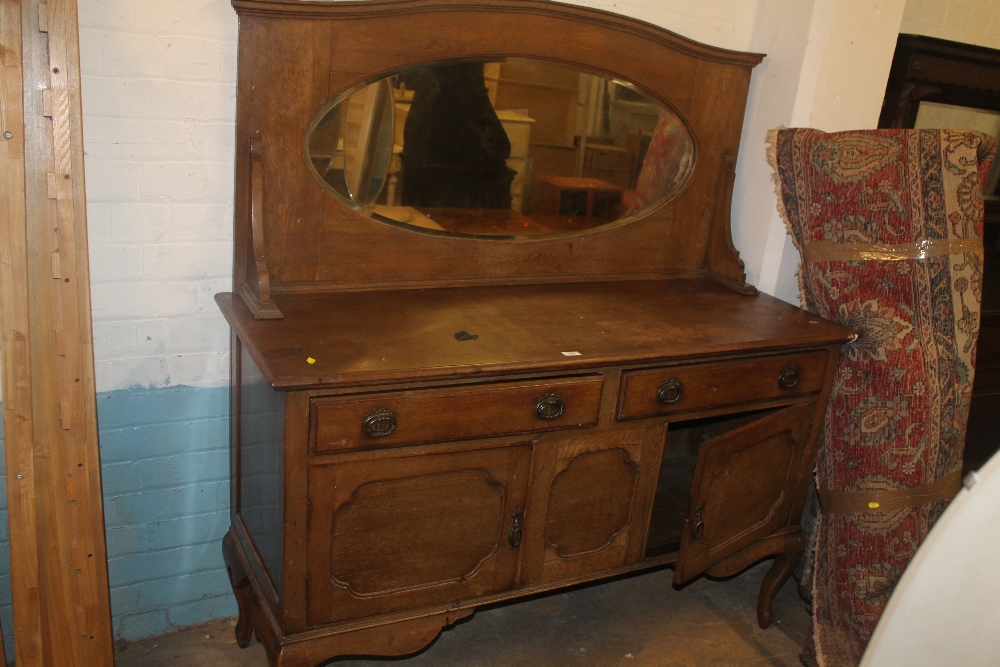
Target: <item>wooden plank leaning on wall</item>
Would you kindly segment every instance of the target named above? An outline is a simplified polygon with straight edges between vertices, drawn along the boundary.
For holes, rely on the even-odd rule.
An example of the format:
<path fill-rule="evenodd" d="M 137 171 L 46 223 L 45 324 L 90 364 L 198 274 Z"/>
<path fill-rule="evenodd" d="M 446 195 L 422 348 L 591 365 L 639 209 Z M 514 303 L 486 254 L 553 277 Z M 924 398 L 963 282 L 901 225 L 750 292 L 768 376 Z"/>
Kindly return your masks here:
<path fill-rule="evenodd" d="M 101 666 L 114 664 L 98 445 L 84 183 L 77 0 L 0 0 L 0 205 L 0 323 L 2 327 L 2 376 L 16 661 L 23 666 Z"/>

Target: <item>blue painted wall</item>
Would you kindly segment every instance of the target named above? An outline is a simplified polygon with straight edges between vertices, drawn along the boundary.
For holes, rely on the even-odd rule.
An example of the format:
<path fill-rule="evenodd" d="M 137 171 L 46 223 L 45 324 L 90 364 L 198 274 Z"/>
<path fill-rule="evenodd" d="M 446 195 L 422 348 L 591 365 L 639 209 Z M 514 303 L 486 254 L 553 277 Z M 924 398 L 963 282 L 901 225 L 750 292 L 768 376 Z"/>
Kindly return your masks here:
<path fill-rule="evenodd" d="M 116 638 L 129 640 L 145 637 L 178 627 L 237 614 L 235 600 L 230 590 L 221 553 L 221 540 L 229 524 L 229 387 L 198 388 L 173 386 L 169 388 L 120 390 L 97 395 L 113 622 Z M 0 516 L 0 615 L 9 655 L 13 647 L 6 489 L 2 489 Z"/>

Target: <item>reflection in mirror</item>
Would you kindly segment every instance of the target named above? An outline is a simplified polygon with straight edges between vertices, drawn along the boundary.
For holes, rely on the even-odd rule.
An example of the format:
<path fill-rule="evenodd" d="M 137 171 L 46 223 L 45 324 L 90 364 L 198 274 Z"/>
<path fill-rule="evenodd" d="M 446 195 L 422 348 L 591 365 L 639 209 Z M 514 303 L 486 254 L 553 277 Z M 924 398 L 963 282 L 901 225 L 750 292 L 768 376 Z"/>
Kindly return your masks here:
<path fill-rule="evenodd" d="M 918 129 L 933 129 L 948 128 L 960 130 L 973 130 L 985 133 L 1000 141 L 1000 112 L 935 102 L 920 101 L 914 127 Z M 1000 197 L 1000 160 L 995 160 L 988 178 L 984 192 L 987 196 Z"/>
<path fill-rule="evenodd" d="M 651 100 L 628 82 L 584 72 L 538 60 L 510 58 L 502 61 L 452 60 L 433 62 L 396 73 L 329 103 L 314 119 L 305 143 L 312 172 L 325 187 L 362 212 L 378 220 L 441 232 L 506 238 L 580 232 L 641 213 L 676 195 L 684 186 L 694 166 L 695 148 L 690 130 L 676 113 Z"/>
<path fill-rule="evenodd" d="M 322 113 L 309 133 L 309 155 L 312 168 L 325 185 L 356 205 L 369 205 L 378 198 L 388 178 L 393 156 L 393 89 L 386 79 L 363 88 L 339 103 L 331 106 Z"/>
<path fill-rule="evenodd" d="M 392 154 L 392 123 L 393 105 L 392 88 L 387 80 L 366 87 L 350 97 L 347 109 L 343 139 L 344 171 L 349 193 L 354 203 L 365 204 L 373 202 L 378 196 L 387 177 Z"/>

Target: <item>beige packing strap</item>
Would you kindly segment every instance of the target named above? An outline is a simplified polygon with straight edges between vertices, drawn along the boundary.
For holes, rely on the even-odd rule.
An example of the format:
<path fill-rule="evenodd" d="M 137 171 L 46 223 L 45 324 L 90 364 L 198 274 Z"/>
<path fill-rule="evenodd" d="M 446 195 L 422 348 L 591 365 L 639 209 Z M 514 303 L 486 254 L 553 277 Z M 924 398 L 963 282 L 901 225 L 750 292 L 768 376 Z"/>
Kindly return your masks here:
<path fill-rule="evenodd" d="M 961 470 L 958 469 L 934 482 L 913 488 L 882 491 L 878 490 L 855 492 L 844 491 L 818 490 L 823 513 L 828 514 L 872 512 L 888 512 L 916 505 L 952 499 L 961 488 Z"/>
<path fill-rule="evenodd" d="M 966 253 L 983 253 L 983 239 L 978 238 L 925 239 L 914 243 L 890 245 L 884 244 L 840 243 L 824 241 L 805 244 L 802 253 L 803 261 L 809 263 L 828 261 L 872 260 L 881 261 L 896 261 L 920 259 Z"/>

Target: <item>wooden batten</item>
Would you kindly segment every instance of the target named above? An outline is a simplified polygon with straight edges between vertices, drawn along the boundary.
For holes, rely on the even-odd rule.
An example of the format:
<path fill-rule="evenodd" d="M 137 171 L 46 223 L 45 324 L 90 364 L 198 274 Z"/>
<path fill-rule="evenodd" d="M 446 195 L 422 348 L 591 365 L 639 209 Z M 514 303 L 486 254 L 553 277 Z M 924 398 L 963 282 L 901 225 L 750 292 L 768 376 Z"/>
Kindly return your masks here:
<path fill-rule="evenodd" d="M 15 652 L 18 665 L 113 665 L 112 640 L 97 429 L 85 202 L 77 8 L 75 0 L 0 0 L 2 118 L 0 122 L 0 173 L 5 185 L 0 196 L 0 311 L 3 335 L 3 402 L 10 520 Z"/>

